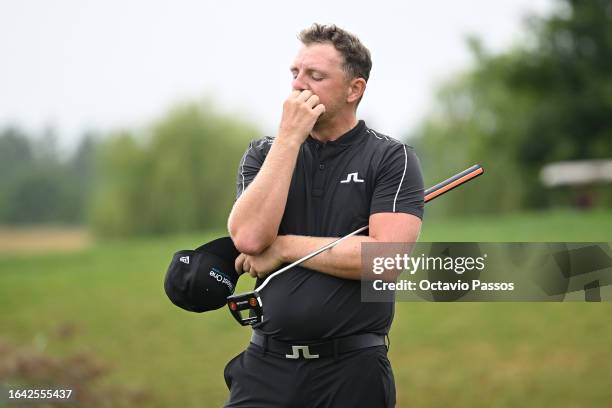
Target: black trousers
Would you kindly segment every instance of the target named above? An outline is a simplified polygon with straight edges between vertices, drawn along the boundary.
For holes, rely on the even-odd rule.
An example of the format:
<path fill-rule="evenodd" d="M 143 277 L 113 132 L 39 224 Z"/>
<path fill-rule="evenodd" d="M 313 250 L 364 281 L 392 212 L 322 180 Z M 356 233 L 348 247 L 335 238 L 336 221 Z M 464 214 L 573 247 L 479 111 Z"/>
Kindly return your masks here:
<path fill-rule="evenodd" d="M 382 345 L 340 354 L 335 358 L 303 359 L 292 360 L 268 351 L 264 353 L 262 348 L 251 343 L 246 349 L 227 364 L 224 371 L 224 377 L 231 394 L 225 408 L 319 408 L 332 407 L 337 408 L 352 407 L 382 408 L 394 407 L 396 402 L 394 377 L 387 355 L 387 348 Z"/>

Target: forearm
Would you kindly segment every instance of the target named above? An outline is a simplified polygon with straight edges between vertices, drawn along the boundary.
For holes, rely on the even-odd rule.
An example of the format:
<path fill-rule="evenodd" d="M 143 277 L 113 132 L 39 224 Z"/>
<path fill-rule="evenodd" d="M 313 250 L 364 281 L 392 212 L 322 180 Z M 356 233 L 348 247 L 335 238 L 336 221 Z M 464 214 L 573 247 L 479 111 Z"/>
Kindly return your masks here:
<path fill-rule="evenodd" d="M 361 279 L 361 244 L 365 242 L 377 242 L 377 239 L 367 236 L 353 236 L 331 248 L 304 262 L 301 265 L 307 268 L 311 269 L 340 278 L 347 279 L 357 280 Z M 280 251 L 283 263 L 291 263 L 316 250 L 336 240 L 338 238 L 300 236 L 294 235 L 287 235 L 283 236 L 279 236 Z"/>
<path fill-rule="evenodd" d="M 417 242 L 422 221 L 417 217 L 409 214 L 393 213 L 381 213 L 370 216 L 369 223 L 369 236 L 353 236 L 339 243 L 335 246 L 306 261 L 302 265 L 308 268 L 340 278 L 358 280 L 362 279 L 361 251 L 362 243 L 399 243 L 408 244 Z M 277 237 L 278 251 L 282 263 L 291 263 L 303 257 L 336 240 L 338 238 L 326 237 L 313 237 L 294 235 L 286 235 Z"/>
<path fill-rule="evenodd" d="M 242 253 L 255 254 L 262 251 L 275 240 L 285 207 L 290 184 L 300 144 L 283 141 L 277 139 L 271 147 L 266 159 L 254 180 L 235 203 L 228 220 L 228 230 L 237 247 Z"/>

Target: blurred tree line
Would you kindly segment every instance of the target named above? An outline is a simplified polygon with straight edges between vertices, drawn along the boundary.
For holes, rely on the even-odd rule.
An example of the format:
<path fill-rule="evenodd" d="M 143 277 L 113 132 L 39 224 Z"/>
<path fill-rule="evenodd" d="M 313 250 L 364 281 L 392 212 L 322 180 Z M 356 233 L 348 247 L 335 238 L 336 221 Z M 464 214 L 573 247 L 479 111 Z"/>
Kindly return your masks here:
<path fill-rule="evenodd" d="M 412 141 L 420 155 L 427 184 L 433 184 L 474 163 L 481 163 L 489 175 L 478 180 L 478 189 L 467 187 L 459 190 L 433 206 L 432 210 L 449 214 L 492 213 L 523 208 L 540 208 L 550 206 L 552 194 L 540 183 L 539 172 L 544 164 L 557 161 L 599 158 L 612 158 L 612 3 L 608 0 L 558 0 L 556 11 L 546 18 L 531 17 L 526 21 L 527 31 L 523 42 L 506 52 L 494 55 L 487 52 L 477 37 L 467 40 L 474 57 L 474 66 L 451 80 L 439 89 L 435 107 L 417 132 Z M 605 196 L 599 201 L 603 205 L 612 205 L 612 197 L 608 186 L 601 189 Z"/>
<path fill-rule="evenodd" d="M 475 37 L 468 41 L 474 57 L 474 67 L 459 74 L 439 89 L 436 104 L 411 141 L 420 156 L 427 185 L 432 185 L 474 163 L 481 163 L 489 174 L 474 185 L 463 188 L 428 207 L 428 212 L 453 214 L 494 213 L 525 208 L 541 208 L 551 205 L 551 196 L 539 180 L 539 172 L 544 164 L 554 161 L 612 157 L 612 3 L 608 0 L 559 0 L 557 10 L 549 17 L 528 19 L 525 41 L 504 53 L 492 54 Z M 236 171 L 248 141 L 262 134 L 251 125 L 215 111 L 210 104 L 185 103 L 176 107 L 144 131 L 122 131 L 100 138 L 92 134 L 85 135 L 73 155 L 63 158 L 57 151 L 55 136 L 51 130 L 36 138 L 15 127 L 0 129 L 0 224 L 66 223 L 91 225 L 98 235 L 114 236 L 182 231 L 206 228 L 223 228 L 234 198 Z M 607 188 L 608 205 L 612 204 L 611 188 Z"/>
<path fill-rule="evenodd" d="M 91 191 L 91 180 L 93 175 L 94 143 L 94 135 L 86 133 L 72 156 L 66 160 L 62 158 L 57 147 L 57 138 L 52 130 L 47 129 L 41 135 L 33 136 L 16 127 L 11 126 L 0 130 L 0 224 L 23 224 L 56 223 L 75 224 L 84 223 L 86 216 L 86 209 Z"/>
<path fill-rule="evenodd" d="M 241 157 L 250 140 L 262 134 L 254 127 L 231 116 L 218 113 L 208 104 L 185 103 L 177 106 L 145 131 L 118 131 L 102 138 L 92 134 L 86 134 L 73 154 L 64 158 L 58 150 L 55 136 L 51 130 L 40 136 L 29 135 L 15 127 L 0 129 L 0 224 L 16 225 L 49 223 L 60 224 L 89 224 L 99 236 L 121 236 L 194 230 L 205 228 L 224 228 L 234 198 L 236 174 Z"/>
<path fill-rule="evenodd" d="M 94 193 L 91 220 L 95 231 L 102 235 L 127 235 L 151 233 L 164 233 L 194 230 L 205 228 L 224 228 L 235 196 L 237 170 L 242 156 L 248 145 L 248 141 L 261 135 L 257 129 L 233 116 L 217 113 L 208 105 L 183 104 L 174 108 L 145 134 L 139 135 L 125 131 L 114 134 L 99 147 L 96 189 Z"/>

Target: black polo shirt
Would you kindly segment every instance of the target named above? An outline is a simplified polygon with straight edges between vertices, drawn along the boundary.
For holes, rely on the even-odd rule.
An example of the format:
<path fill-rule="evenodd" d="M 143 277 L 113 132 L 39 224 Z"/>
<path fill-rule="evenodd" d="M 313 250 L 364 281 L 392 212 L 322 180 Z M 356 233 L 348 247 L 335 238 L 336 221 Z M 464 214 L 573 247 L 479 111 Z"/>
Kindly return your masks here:
<path fill-rule="evenodd" d="M 368 223 L 370 214 L 386 212 L 403 212 L 422 218 L 424 201 L 422 176 L 418 159 L 412 148 L 367 127 L 364 121 L 359 121 L 355 127 L 335 141 L 322 143 L 309 136 L 300 148 L 290 186 L 286 207 L 279 229 L 279 234 L 331 237 L 343 236 Z M 255 329 L 283 341 L 312 341 L 367 332 L 388 333 L 393 317 L 394 303 L 361 303 L 360 281 L 342 279 L 301 267 L 296 267 L 273 279 L 261 293 L 265 312 L 263 321 Z M 251 142 L 240 163 L 237 180 L 237 198 L 254 179 L 266 158 L 274 139 L 267 137 Z M 256 286 L 263 281 L 258 279 Z"/>

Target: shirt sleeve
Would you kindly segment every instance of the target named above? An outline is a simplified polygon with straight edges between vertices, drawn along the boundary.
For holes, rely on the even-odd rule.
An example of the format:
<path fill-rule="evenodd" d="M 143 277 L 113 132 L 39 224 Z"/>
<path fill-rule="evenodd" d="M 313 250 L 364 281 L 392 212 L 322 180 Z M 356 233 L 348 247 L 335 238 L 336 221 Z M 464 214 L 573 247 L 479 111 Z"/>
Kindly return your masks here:
<path fill-rule="evenodd" d="M 238 169 L 236 187 L 236 201 L 254 179 L 258 173 L 263 163 L 265 157 L 261 154 L 260 147 L 263 141 L 252 141 L 249 145 L 242 158 Z"/>
<path fill-rule="evenodd" d="M 419 160 L 412 148 L 403 144 L 396 145 L 382 164 L 377 176 L 370 207 L 370 214 L 386 212 L 398 212 L 412 214 L 422 219 L 424 208 L 424 185 Z"/>

